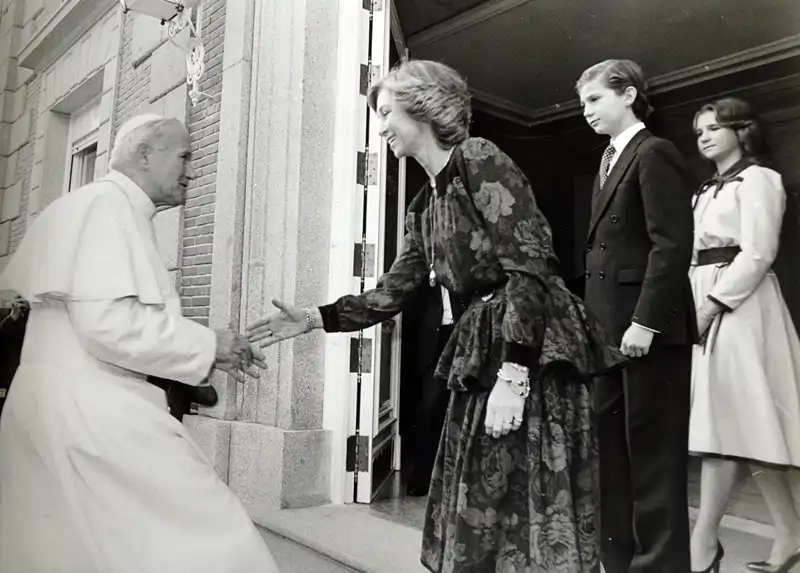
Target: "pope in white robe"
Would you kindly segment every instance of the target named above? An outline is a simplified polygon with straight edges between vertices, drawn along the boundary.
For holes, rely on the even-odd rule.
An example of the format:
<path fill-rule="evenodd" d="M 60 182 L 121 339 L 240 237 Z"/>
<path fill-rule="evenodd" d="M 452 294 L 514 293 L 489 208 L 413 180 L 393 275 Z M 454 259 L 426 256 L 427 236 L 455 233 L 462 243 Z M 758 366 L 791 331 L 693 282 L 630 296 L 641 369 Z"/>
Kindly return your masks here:
<path fill-rule="evenodd" d="M 221 367 L 217 333 L 181 315 L 180 299 L 158 252 L 152 220 L 158 205 L 182 204 L 192 174 L 189 137 L 182 123 L 153 116 L 139 116 L 121 128 L 111 160 L 127 167 L 110 171 L 105 178 L 58 199 L 36 218 L 0 279 L 0 290 L 16 291 L 31 304 L 21 361 L 0 420 L 0 573 L 276 573 L 273 558 L 238 500 L 220 479 L 184 426 L 169 414 L 164 391 L 146 381 L 148 374 L 193 385 L 204 383 L 213 367 Z M 147 193 L 134 179 L 154 183 Z"/>

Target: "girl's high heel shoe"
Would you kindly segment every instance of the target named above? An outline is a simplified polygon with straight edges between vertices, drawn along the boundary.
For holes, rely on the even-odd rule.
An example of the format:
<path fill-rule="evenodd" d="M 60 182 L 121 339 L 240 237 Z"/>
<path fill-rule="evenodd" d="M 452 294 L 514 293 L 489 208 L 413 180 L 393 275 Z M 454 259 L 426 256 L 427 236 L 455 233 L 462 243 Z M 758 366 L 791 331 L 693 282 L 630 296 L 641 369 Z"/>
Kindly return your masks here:
<path fill-rule="evenodd" d="M 718 545 L 717 552 L 711 564 L 707 569 L 700 571 L 693 571 L 690 573 L 720 573 L 720 568 L 721 562 L 724 556 L 724 549 L 721 543 L 718 540 Z M 780 572 L 783 573 L 783 571 Z"/>
<path fill-rule="evenodd" d="M 752 562 L 747 564 L 747 568 L 751 571 L 759 573 L 789 573 L 796 565 L 800 564 L 800 548 L 793 553 L 780 565 L 773 565 L 766 561 Z"/>

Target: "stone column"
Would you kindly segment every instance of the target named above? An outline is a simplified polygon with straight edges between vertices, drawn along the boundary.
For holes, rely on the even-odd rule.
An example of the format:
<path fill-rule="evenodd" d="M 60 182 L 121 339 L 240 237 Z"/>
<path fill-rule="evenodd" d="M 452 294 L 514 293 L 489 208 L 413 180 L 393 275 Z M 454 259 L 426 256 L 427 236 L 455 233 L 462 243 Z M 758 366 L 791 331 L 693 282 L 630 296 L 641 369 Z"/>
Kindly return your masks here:
<path fill-rule="evenodd" d="M 326 301 L 329 256 L 337 54 L 338 3 L 330 0 L 251 0 L 227 5 L 222 108 L 212 284 L 211 326 L 240 326 L 270 311 L 272 297 L 302 304 L 315 304 Z M 267 349 L 268 372 L 242 386 L 229 382 L 217 387 L 223 393 L 219 406 L 189 421 L 200 441 L 215 457 L 218 469 L 228 440 L 227 475 L 229 485 L 254 515 L 262 510 L 318 504 L 330 500 L 330 435 L 322 429 L 324 342 L 320 333 Z"/>
<path fill-rule="evenodd" d="M 252 78 L 252 41 L 254 25 L 254 0 L 226 3 L 225 8 L 222 84 L 220 100 L 220 127 L 217 157 L 212 254 L 209 326 L 216 329 L 241 329 L 241 296 L 244 205 L 248 158 L 248 146 L 250 111 L 250 86 Z M 236 381 L 217 372 L 212 375 L 212 383 L 219 394 L 219 402 L 214 408 L 200 408 L 200 416 L 184 416 L 184 422 L 211 459 L 218 473 L 224 481 L 229 482 L 232 423 L 241 419 L 237 406 L 237 395 L 241 392 Z"/>

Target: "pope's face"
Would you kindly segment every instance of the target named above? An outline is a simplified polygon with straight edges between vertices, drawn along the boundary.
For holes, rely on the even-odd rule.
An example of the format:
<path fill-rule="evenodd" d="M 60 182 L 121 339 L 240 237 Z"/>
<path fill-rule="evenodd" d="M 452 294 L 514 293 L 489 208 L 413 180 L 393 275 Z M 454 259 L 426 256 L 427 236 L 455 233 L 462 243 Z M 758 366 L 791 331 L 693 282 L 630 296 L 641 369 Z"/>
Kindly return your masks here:
<path fill-rule="evenodd" d="M 154 200 L 157 206 L 177 206 L 185 204 L 189 185 L 195 174 L 192 164 L 192 156 L 190 138 L 187 130 L 180 122 L 174 121 L 164 126 L 161 130 L 160 136 L 154 140 L 147 157 L 147 170 L 151 181 L 155 188 L 157 195 Z"/>

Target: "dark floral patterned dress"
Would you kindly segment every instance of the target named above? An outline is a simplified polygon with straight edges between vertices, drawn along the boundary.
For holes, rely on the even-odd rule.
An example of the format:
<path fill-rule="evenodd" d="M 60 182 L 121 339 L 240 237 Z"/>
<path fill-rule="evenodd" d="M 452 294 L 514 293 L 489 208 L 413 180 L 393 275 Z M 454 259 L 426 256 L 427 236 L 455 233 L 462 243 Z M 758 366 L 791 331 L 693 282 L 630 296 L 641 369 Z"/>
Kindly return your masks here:
<path fill-rule="evenodd" d="M 423 537 L 422 562 L 430 571 L 446 573 L 599 572 L 597 514 L 598 473 L 591 376 L 623 364 L 624 358 L 580 301 L 568 291 L 559 275 L 548 223 L 536 205 L 529 182 L 512 160 L 488 140 L 472 137 L 459 145 L 436 180 L 436 195 L 428 183 L 408 208 L 405 250 L 373 290 L 321 307 L 326 331 L 352 331 L 373 325 L 403 310 L 419 286 L 428 280 L 432 242 L 437 280 L 465 301 L 464 311 L 440 359 L 436 374 L 447 382 L 452 392 L 430 489 Z M 531 367 L 531 391 L 526 403 L 524 423 L 519 430 L 497 439 L 485 434 L 484 421 L 488 396 L 503 360 Z"/>

